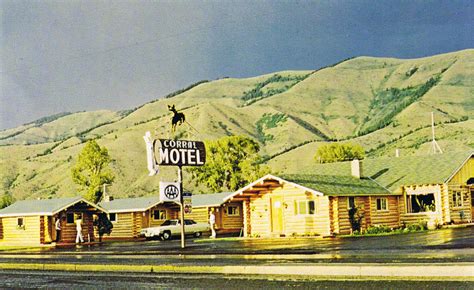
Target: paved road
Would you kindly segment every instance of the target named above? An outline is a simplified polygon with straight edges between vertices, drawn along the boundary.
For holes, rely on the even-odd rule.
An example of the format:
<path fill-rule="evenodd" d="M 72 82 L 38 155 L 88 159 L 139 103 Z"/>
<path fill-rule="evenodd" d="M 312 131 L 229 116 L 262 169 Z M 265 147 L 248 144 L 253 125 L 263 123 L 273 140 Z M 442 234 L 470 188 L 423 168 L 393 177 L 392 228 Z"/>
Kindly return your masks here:
<path fill-rule="evenodd" d="M 0 262 L 31 262 L 36 261 L 59 263 L 63 262 L 74 263 L 123 263 L 132 264 L 151 263 L 155 264 L 166 263 L 173 263 L 180 264 L 185 263 L 222 265 L 244 260 L 249 264 L 265 264 L 305 262 L 317 263 L 338 262 L 349 263 L 359 262 L 363 263 L 450 262 L 474 262 L 474 227 L 461 228 L 387 236 L 348 238 L 330 238 L 324 239 L 302 238 L 255 239 L 224 241 L 215 241 L 189 240 L 186 249 L 180 249 L 180 240 L 165 241 L 117 242 L 91 246 L 57 248 L 26 252 L 4 251 L 0 252 Z"/>
<path fill-rule="evenodd" d="M 47 288 L 70 289 L 141 289 L 145 288 L 162 289 L 268 289 L 386 289 L 473 289 L 474 283 L 466 281 L 393 281 L 389 280 L 349 281 L 336 280 L 330 281 L 320 280 L 298 279 L 290 277 L 244 277 L 246 278 L 226 275 L 179 275 L 173 274 L 167 275 L 151 273 L 147 274 L 127 273 L 97 273 L 87 272 L 83 273 L 67 272 L 57 272 L 13 271 L 0 271 L 0 288 Z"/>

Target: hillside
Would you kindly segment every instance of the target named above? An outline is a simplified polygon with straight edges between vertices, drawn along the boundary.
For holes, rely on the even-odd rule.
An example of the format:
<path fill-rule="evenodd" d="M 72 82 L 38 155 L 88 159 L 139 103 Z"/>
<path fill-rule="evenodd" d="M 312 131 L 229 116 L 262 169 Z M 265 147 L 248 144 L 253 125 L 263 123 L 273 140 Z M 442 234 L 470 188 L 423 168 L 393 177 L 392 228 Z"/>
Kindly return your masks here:
<path fill-rule="evenodd" d="M 13 193 L 15 199 L 77 195 L 76 186 L 71 182 L 70 169 L 85 141 L 94 138 L 107 147 L 114 160 L 113 167 L 116 173 L 116 182 L 106 190 L 117 197 L 150 195 L 157 191 L 159 180 L 176 179 L 176 168 L 162 168 L 159 177 L 147 177 L 145 147 L 142 137 L 145 131 L 150 131 L 158 138 L 173 137 L 170 132 L 170 114 L 166 105 L 173 104 L 186 115 L 186 119 L 193 128 L 186 124 L 177 129 L 175 137 L 200 140 L 212 139 L 227 135 L 247 135 L 259 141 L 267 164 L 276 172 L 296 172 L 298 168 L 312 163 L 315 150 L 323 142 L 345 140 L 360 143 L 370 156 L 391 155 L 397 147 L 404 154 L 426 154 L 431 140 L 431 112 L 435 113 L 437 139 L 444 151 L 474 148 L 474 50 L 466 50 L 426 58 L 407 60 L 366 57 L 353 58 L 332 66 L 313 71 L 285 71 L 244 79 L 225 78 L 213 81 L 204 81 L 134 109 L 121 112 L 100 111 L 58 114 L 15 128 L 0 132 L 0 191 Z M 192 190 L 194 186 L 185 174 L 185 189 Z"/>

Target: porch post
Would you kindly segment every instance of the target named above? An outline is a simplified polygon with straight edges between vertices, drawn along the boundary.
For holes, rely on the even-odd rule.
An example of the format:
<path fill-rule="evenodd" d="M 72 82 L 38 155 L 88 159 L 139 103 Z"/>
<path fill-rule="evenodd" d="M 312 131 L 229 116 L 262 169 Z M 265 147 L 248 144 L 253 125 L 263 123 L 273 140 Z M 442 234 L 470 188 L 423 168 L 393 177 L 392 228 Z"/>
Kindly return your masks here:
<path fill-rule="evenodd" d="M 250 219 L 250 209 L 249 202 L 248 200 L 244 200 L 243 203 L 243 233 L 244 237 L 248 237 L 250 233 L 250 223 L 249 225 Z"/>

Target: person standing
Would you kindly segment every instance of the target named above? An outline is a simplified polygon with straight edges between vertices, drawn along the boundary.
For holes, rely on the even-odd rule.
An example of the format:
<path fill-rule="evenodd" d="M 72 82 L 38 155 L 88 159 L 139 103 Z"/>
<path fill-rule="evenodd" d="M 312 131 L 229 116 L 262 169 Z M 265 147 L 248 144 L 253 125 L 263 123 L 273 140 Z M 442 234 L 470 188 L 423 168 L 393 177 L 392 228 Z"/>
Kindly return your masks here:
<path fill-rule="evenodd" d="M 56 237 L 55 241 L 57 244 L 60 240 L 61 236 L 61 219 L 58 215 L 56 218 L 55 225 L 56 233 Z"/>
<path fill-rule="evenodd" d="M 215 223 L 215 215 L 213 211 L 214 210 L 211 210 L 209 218 L 209 222 L 211 231 L 211 238 L 216 238 Z"/>
<path fill-rule="evenodd" d="M 76 222 L 76 229 L 77 233 L 76 238 L 76 243 L 82 243 L 84 242 L 82 232 L 82 220 L 80 219 L 78 219 L 74 222 Z"/>

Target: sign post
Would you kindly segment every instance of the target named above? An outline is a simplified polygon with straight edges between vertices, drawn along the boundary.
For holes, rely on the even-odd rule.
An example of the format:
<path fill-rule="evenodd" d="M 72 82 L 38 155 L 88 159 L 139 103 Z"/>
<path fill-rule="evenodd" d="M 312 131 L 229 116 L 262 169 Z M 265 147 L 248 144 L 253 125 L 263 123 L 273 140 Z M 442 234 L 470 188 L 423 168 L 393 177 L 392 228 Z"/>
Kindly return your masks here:
<path fill-rule="evenodd" d="M 206 160 L 206 154 L 204 142 L 198 141 L 163 139 L 159 139 L 160 147 L 156 149 L 155 145 L 157 140 L 151 141 L 149 132 L 147 132 L 144 138 L 147 145 L 148 161 L 148 168 L 150 172 L 150 176 L 158 173 L 158 168 L 155 162 L 156 150 L 158 150 L 159 158 L 158 165 L 169 166 L 178 166 L 178 186 L 168 183 L 165 188 L 162 189 L 162 183 L 160 183 L 160 200 L 162 190 L 166 196 L 166 200 L 173 201 L 174 198 L 178 199 L 176 194 L 179 194 L 181 233 L 181 248 L 185 248 L 185 228 L 184 217 L 185 211 L 190 214 L 191 210 L 191 204 L 189 196 L 186 197 L 186 206 L 183 190 L 182 179 L 182 166 L 201 166 L 205 164 Z"/>
<path fill-rule="evenodd" d="M 188 214 L 192 213 L 192 193 L 187 192 L 183 192 L 183 200 L 184 210 L 185 214 Z"/>
<path fill-rule="evenodd" d="M 178 166 L 178 179 L 180 191 L 180 213 L 181 233 L 181 248 L 185 248 L 185 232 L 184 213 L 183 195 L 182 176 L 182 167 L 180 166 Z"/>

